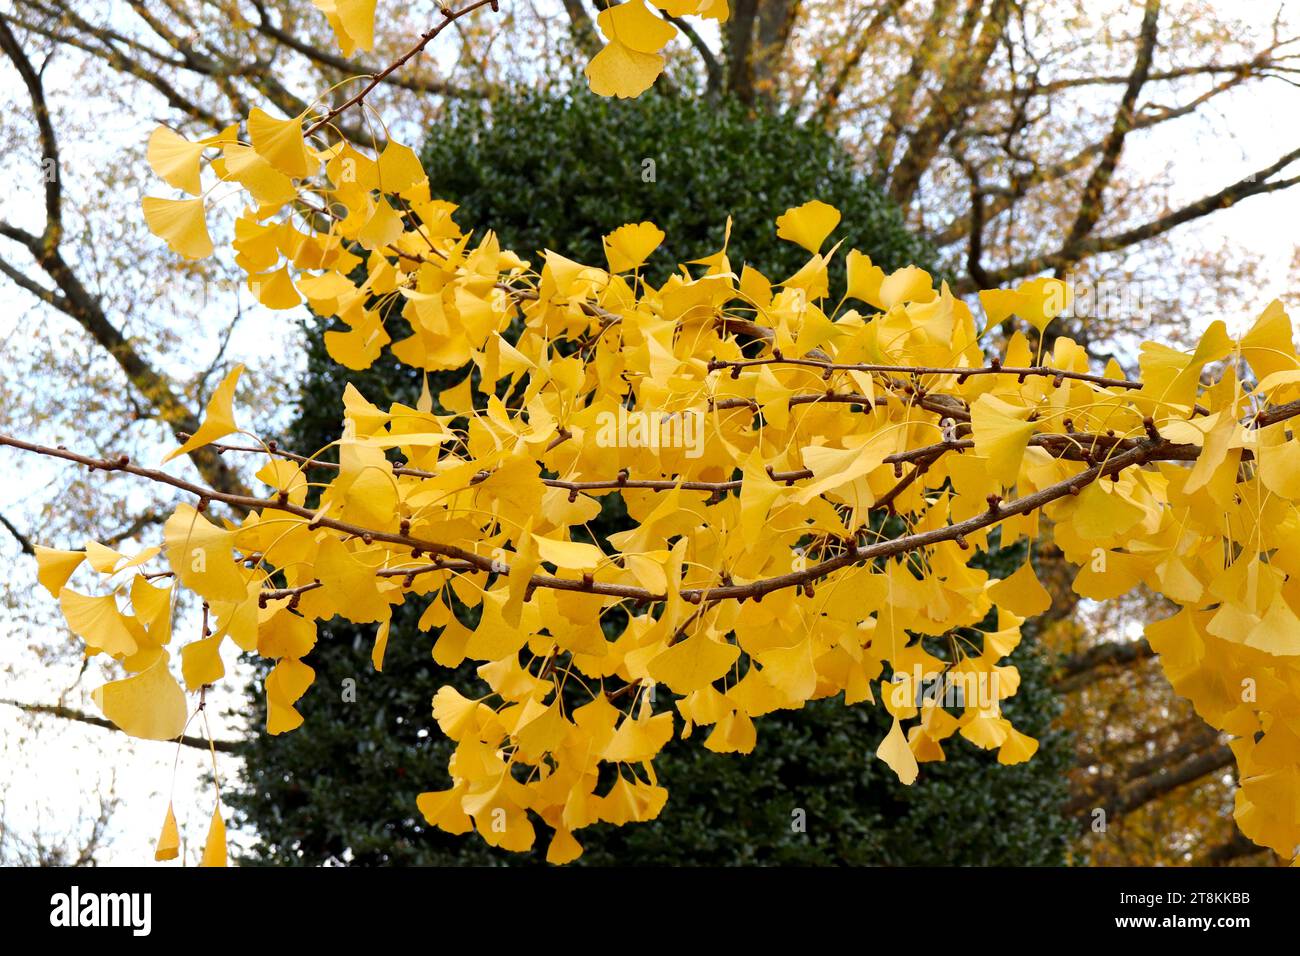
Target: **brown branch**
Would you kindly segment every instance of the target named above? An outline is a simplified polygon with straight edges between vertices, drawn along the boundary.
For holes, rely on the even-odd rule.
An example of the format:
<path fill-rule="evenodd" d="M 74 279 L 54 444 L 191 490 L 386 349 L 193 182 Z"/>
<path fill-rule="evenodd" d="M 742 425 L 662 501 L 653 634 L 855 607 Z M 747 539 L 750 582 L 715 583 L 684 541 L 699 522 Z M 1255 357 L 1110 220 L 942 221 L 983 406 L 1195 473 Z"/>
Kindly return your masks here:
<path fill-rule="evenodd" d="M 1155 49 L 1161 0 L 1146 0 L 1138 53 L 1126 87 L 1104 146 L 1100 160 L 1082 191 L 1077 214 L 1064 242 L 1066 249 L 1075 246 L 1082 238 L 1090 233 L 1100 218 L 1104 207 L 1104 194 L 1113 177 L 1125 140 L 1133 125 L 1137 100 L 1149 74 Z M 1058 266 L 1059 273 L 1065 266 Z"/>
<path fill-rule="evenodd" d="M 47 163 L 56 171 L 60 168 L 58 147 L 41 78 L 10 28 L 7 16 L 0 15 L 0 48 L 12 63 L 27 90 L 38 132 L 42 162 Z M 57 175 L 52 176 L 47 173 L 44 177 L 44 198 L 46 214 L 46 224 L 39 243 L 42 249 L 54 249 L 59 245 L 63 233 L 60 184 Z"/>
<path fill-rule="evenodd" d="M 127 378 L 174 433 L 195 431 L 198 423 L 177 395 L 172 382 L 147 362 L 105 314 L 99 300 L 85 286 L 62 254 L 61 184 L 62 178 L 57 140 L 49 115 L 41 78 L 14 35 L 5 16 L 0 16 L 0 48 L 22 76 L 37 122 L 41 154 L 54 168 L 45 176 L 45 201 L 46 223 L 40 235 L 0 221 L 0 236 L 21 244 L 60 291 L 56 293 L 25 277 L 15 283 L 71 317 L 115 360 Z M 241 481 L 212 452 L 202 451 L 191 456 L 206 481 L 223 490 L 244 491 Z M 17 271 L 5 264 L 0 271 L 13 280 Z"/>
<path fill-rule="evenodd" d="M 30 556 L 35 556 L 35 551 L 34 544 L 28 536 L 23 533 L 2 514 L 0 514 L 0 526 L 3 526 L 19 544 L 21 552 Z"/>
<path fill-rule="evenodd" d="M 687 40 L 699 56 L 706 72 L 706 95 L 715 97 L 721 93 L 723 78 L 723 68 L 716 55 L 703 38 L 689 21 L 665 13 L 665 19 L 674 24 Z M 576 0 L 566 0 L 566 5 Z"/>
<path fill-rule="evenodd" d="M 1196 754 L 1169 768 L 1164 768 L 1128 784 L 1112 797 L 1095 807 L 1074 807 L 1079 813 L 1079 825 L 1086 831 L 1091 827 L 1094 809 L 1103 810 L 1109 823 L 1183 786 L 1194 783 L 1232 763 L 1235 756 L 1227 744 L 1220 744 Z"/>
<path fill-rule="evenodd" d="M 444 7 L 442 11 L 442 20 L 434 27 L 426 31 L 412 47 L 377 73 L 372 74 L 369 81 L 362 89 L 339 105 L 330 109 L 305 130 L 305 135 L 310 136 L 330 123 L 343 112 L 361 103 L 371 92 L 410 60 L 422 53 L 426 46 L 449 26 L 461 18 L 485 6 L 491 6 L 493 10 L 497 10 L 498 0 L 475 0 L 456 10 Z"/>
<path fill-rule="evenodd" d="M 1072 693 L 1109 676 L 1110 669 L 1125 666 L 1153 658 L 1155 654 L 1146 639 L 1142 638 L 1136 641 L 1110 642 L 1097 645 L 1080 654 L 1065 658 L 1061 663 L 1060 673 L 1051 681 L 1057 693 Z"/>
<path fill-rule="evenodd" d="M 910 0 L 880 0 L 872 17 L 865 25 L 854 24 L 849 33 L 856 35 L 856 40 L 821 97 L 813 118 L 818 122 L 828 122 L 834 113 L 851 77 L 861 64 L 876 33 L 890 19 L 896 16 Z"/>
<path fill-rule="evenodd" d="M 1225 866 L 1236 860 L 1272 851 L 1266 847 L 1256 844 L 1239 832 L 1235 832 L 1230 839 L 1209 849 L 1194 860 L 1192 866 Z"/>
<path fill-rule="evenodd" d="M 1077 493 L 1100 478 L 1116 476 L 1126 468 L 1158 460 L 1195 460 L 1200 448 L 1150 436 L 1138 439 L 1073 476 L 1006 503 L 991 497 L 989 509 L 964 521 L 867 545 L 850 544 L 843 552 L 804 569 L 744 583 L 682 589 L 681 596 L 692 603 L 758 599 L 771 592 L 809 585 L 844 567 L 890 557 L 949 541 L 960 541 L 1007 518 L 1036 511 L 1051 502 Z M 414 557 L 424 554 L 452 558 L 487 573 L 506 573 L 490 558 L 457 546 L 416 538 L 402 530 L 396 533 L 341 521 L 289 502 L 284 495 L 266 499 L 204 487 L 160 471 L 136 467 L 125 456 L 115 459 L 94 458 L 0 434 L 0 445 L 71 462 L 96 470 L 125 472 L 192 494 L 202 503 L 217 500 L 245 510 L 277 511 L 307 519 L 312 528 L 326 527 L 368 541 L 380 541 L 411 549 Z M 597 581 L 588 575 L 576 580 L 537 572 L 529 579 L 529 586 L 597 594 L 644 602 L 664 601 L 664 597 L 640 587 Z M 1275 406 L 1253 417 L 1251 426 L 1262 427 L 1300 415 L 1300 400 Z"/>
<path fill-rule="evenodd" d="M 908 125 L 916 93 L 928 71 L 938 55 L 939 46 L 944 36 L 943 28 L 957 0 L 935 0 L 930 16 L 912 56 L 907 70 L 893 84 L 887 117 L 875 151 L 877 176 L 882 179 L 891 167 L 898 140 Z"/>
<path fill-rule="evenodd" d="M 960 381 L 972 376 L 993 375 L 1012 375 L 1020 378 L 1039 377 L 1086 382 L 1100 386 L 1140 390 L 1142 382 L 1058 369 L 1048 366 L 1003 366 L 999 364 L 972 368 L 913 366 L 855 363 L 837 363 L 805 358 L 787 358 L 783 356 L 748 360 L 712 360 L 712 368 L 740 368 L 778 364 L 801 366 L 828 371 L 854 371 L 890 374 L 956 376 Z"/>
<path fill-rule="evenodd" d="M 376 72 L 374 67 L 341 56 L 308 43 L 271 22 L 265 3 L 255 0 L 254 7 L 258 13 L 259 20 L 256 26 L 258 32 L 295 51 L 318 65 L 329 67 L 347 76 L 373 76 Z M 466 99 L 490 95 L 490 90 L 456 86 L 448 82 L 395 75 L 391 71 L 382 78 L 385 84 L 413 92 L 440 95 Z M 578 0 L 566 0 L 566 4 L 574 3 Z"/>
<path fill-rule="evenodd" d="M 1216 192 L 1147 223 L 1107 236 L 1084 238 L 1071 247 L 1063 247 L 1052 253 L 1029 258 L 989 272 L 989 281 L 995 285 L 1004 285 L 1016 279 L 1068 266 L 1090 255 L 1116 251 L 1161 235 L 1177 227 L 1256 195 L 1261 195 L 1288 188 L 1300 182 L 1300 176 L 1270 181 L 1271 177 L 1300 159 L 1300 147 L 1284 154 L 1271 164 Z M 974 291 L 975 285 L 968 277 L 956 282 L 956 291 L 963 293 Z"/>
<path fill-rule="evenodd" d="M 0 704 L 14 707 L 28 713 L 46 716 L 51 716 L 114 731 L 120 730 L 115 723 L 107 719 L 61 705 L 38 704 L 10 699 L 0 699 Z M 210 742 L 203 738 L 183 734 L 173 742 L 181 745 L 206 751 L 211 747 L 219 752 L 231 753 L 235 751 L 238 745 L 236 741 L 214 740 Z"/>
<path fill-rule="evenodd" d="M 979 26 L 979 35 L 951 69 L 925 117 L 909 135 L 907 149 L 897 165 L 891 169 L 888 182 L 888 194 L 901 207 L 911 202 L 926 170 L 930 167 L 943 143 L 966 117 L 983 82 L 986 68 L 1005 30 L 1010 0 L 994 0 L 988 15 Z M 963 30 L 964 37 L 970 39 L 984 0 L 971 0 Z"/>
<path fill-rule="evenodd" d="M 979 195 L 984 201 L 983 218 L 988 224 L 1010 210 L 1025 196 L 1031 187 L 1060 180 L 1081 169 L 1104 149 L 1106 139 L 1100 139 L 1080 149 L 1067 159 L 1047 164 L 1036 163 L 1028 172 L 1013 172 L 1005 185 L 979 187 Z M 1133 121 L 1130 132 L 1145 130 L 1191 114 L 1211 100 L 1234 89 L 1252 77 L 1248 75 L 1235 75 L 1179 106 L 1152 112 L 1143 112 Z M 948 225 L 929 233 L 929 238 L 935 245 L 943 247 L 968 239 L 970 234 L 969 214 L 955 217 Z M 975 281 L 980 288 L 991 287 L 983 279 Z M 1009 153 L 1009 158 L 1016 160 L 1018 156 Z"/>

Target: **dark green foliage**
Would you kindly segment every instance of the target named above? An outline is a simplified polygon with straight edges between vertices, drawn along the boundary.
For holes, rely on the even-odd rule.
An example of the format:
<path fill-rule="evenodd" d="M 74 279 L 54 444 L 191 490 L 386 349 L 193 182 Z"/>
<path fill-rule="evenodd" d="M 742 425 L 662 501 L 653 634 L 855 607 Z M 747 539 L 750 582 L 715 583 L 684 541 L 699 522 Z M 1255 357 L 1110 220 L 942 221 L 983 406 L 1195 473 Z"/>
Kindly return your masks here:
<path fill-rule="evenodd" d="M 634 102 L 604 101 L 582 94 L 566 100 L 530 98 L 493 104 L 491 115 L 468 111 L 433 129 L 425 154 L 434 195 L 460 202 L 459 223 L 497 229 L 505 246 L 527 256 L 546 246 L 581 261 L 604 264 L 600 237 L 623 223 L 652 219 L 669 237 L 649 266 L 660 277 L 677 262 L 717 252 L 728 212 L 735 217 L 730 248 L 735 268 L 747 260 L 777 281 L 800 267 L 807 253 L 776 238 L 773 221 L 784 210 L 814 197 L 832 203 L 845 215 L 833 238 L 867 252 L 886 269 L 929 260 L 928 251 L 904 230 L 900 217 L 829 136 L 778 117 L 749 117 L 738 107 L 650 96 Z M 1005 711 L 1021 730 L 1041 739 L 1040 753 L 1029 764 L 1006 768 L 964 741 L 950 741 L 948 763 L 924 765 L 916 786 L 903 788 L 872 754 L 890 725 L 884 708 L 825 700 L 758 720 L 759 744 L 752 756 L 716 755 L 701 747 L 702 736 L 670 743 L 655 766 L 671 797 L 658 821 L 619 828 L 598 826 L 580 832 L 585 864 L 1053 864 L 1062 862 L 1069 828 L 1059 813 L 1069 747 L 1049 725 L 1057 710 L 1043 662 L 1029 638 L 1012 659 L 1021 667 L 1022 687 Z M 232 802 L 261 834 L 252 859 L 269 863 L 454 864 L 539 862 L 550 834 L 540 834 L 536 853 L 523 857 L 489 849 L 476 836 L 454 837 L 427 829 L 414 806 L 418 792 L 446 787 L 449 747 L 429 714 L 429 698 L 449 676 L 429 658 L 434 637 L 413 627 L 421 609 L 417 598 L 397 610 L 382 675 L 368 663 L 374 630 L 337 621 L 320 628 L 320 642 L 308 660 L 319 676 L 300 706 L 308 723 L 300 730 L 276 739 L 255 733 L 243 747 L 248 777 Z M 306 327 L 308 360 L 298 420 L 286 443 L 315 451 L 337 434 L 343 384 L 349 380 L 376 404 L 415 401 L 420 378 L 386 358 L 362 374 L 337 367 L 323 354 L 321 321 Z M 465 689 L 480 686 L 467 667 L 450 679 Z M 356 703 L 344 703 L 341 689 L 348 678 L 356 682 Z M 645 159 L 655 161 L 655 182 L 641 181 Z M 796 809 L 806 814 L 806 833 L 793 829 Z M 617 516 L 606 514 L 601 531 L 617 530 Z M 430 383 L 435 392 L 458 377 Z"/>

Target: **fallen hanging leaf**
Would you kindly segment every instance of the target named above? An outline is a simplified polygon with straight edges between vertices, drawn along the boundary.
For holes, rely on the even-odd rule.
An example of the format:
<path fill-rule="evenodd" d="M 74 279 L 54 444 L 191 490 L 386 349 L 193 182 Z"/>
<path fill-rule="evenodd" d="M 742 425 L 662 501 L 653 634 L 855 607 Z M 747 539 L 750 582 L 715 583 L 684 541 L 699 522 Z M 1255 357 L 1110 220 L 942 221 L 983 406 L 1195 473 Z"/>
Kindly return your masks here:
<path fill-rule="evenodd" d="M 220 813 L 220 804 L 218 803 L 214 810 L 199 867 L 227 867 L 227 851 L 225 826 Z"/>
<path fill-rule="evenodd" d="M 169 803 L 164 823 L 156 844 L 154 858 L 158 862 L 176 859 L 179 854 L 179 834 L 176 820 L 172 804 Z"/>

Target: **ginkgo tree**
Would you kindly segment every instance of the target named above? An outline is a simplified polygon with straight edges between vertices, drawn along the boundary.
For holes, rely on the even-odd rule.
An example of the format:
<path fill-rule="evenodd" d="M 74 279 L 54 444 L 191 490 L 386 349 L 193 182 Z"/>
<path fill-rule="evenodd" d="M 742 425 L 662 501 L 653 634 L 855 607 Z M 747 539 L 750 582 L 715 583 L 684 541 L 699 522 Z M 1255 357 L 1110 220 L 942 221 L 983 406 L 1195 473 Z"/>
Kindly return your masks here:
<path fill-rule="evenodd" d="M 1170 682 L 1211 725 L 1232 737 L 1240 777 L 1235 819 L 1249 838 L 1292 859 L 1300 842 L 1300 514 L 1300 445 L 1289 424 L 1300 412 L 1300 367 L 1289 317 L 1274 302 L 1239 340 L 1215 321 L 1190 353 L 1146 342 L 1132 379 L 1114 361 L 1095 371 L 1082 347 L 1062 336 L 1044 353 L 1041 332 L 1070 305 L 1067 283 L 1049 277 L 979 294 L 979 312 L 915 266 L 886 274 L 865 255 L 830 243 L 841 215 L 814 197 L 776 220 L 777 234 L 809 253 L 793 276 L 767 276 L 725 244 L 654 286 L 640 270 L 665 236 L 653 223 L 629 223 L 605 237 L 605 263 L 580 263 L 547 249 L 530 260 L 500 247 L 488 224 L 457 223 L 454 197 L 434 197 L 414 152 L 392 140 L 370 153 L 343 139 L 333 125 L 381 80 L 371 75 L 344 101 L 281 120 L 255 108 L 244 125 L 194 143 L 159 128 L 147 146 L 154 171 L 188 198 L 145 198 L 148 227 L 187 260 L 214 253 L 207 223 L 219 183 L 245 196 L 231 242 L 250 289 L 272 311 L 307 305 L 347 326 L 325 336 L 330 357 L 350 369 L 365 369 L 384 352 L 424 372 L 468 369 L 460 383 L 409 406 L 347 390 L 334 462 L 319 449 L 284 449 L 235 424 L 236 368 L 213 394 L 201 427 L 167 459 L 204 447 L 255 459 L 265 496 L 221 490 L 119 457 L 98 457 L 0 435 L 9 447 L 169 486 L 185 496 L 164 526 L 163 546 L 128 555 L 92 542 L 79 552 L 38 548 L 39 577 L 90 654 L 112 657 L 126 673 L 94 693 L 103 714 L 131 736 L 178 739 L 223 671 L 223 645 L 266 658 L 267 733 L 297 730 L 318 623 L 336 616 L 376 626 L 372 663 L 381 670 L 393 606 L 418 601 L 438 664 L 477 662 L 482 694 L 470 698 L 447 686 L 434 695 L 431 716 L 455 745 L 448 789 L 421 794 L 418 804 L 429 824 L 513 851 L 531 848 L 543 823 L 553 863 L 576 859 L 584 826 L 653 819 L 669 796 L 655 779 L 654 756 L 675 733 L 726 754 L 752 751 L 762 715 L 828 696 L 885 707 L 894 720 L 883 740 L 863 742 L 907 784 L 962 739 L 1008 765 L 1031 759 L 1038 745 L 1001 714 L 1019 679 L 1008 657 L 1026 620 L 1051 604 L 1029 562 L 999 581 L 977 566 L 980 553 L 1048 530 L 1077 571 L 1075 591 L 1100 600 L 1146 584 L 1180 607 L 1146 629 Z M 652 83 L 676 27 L 638 0 L 601 14 L 608 45 L 587 68 L 597 93 L 633 96 Z M 345 52 L 369 45 L 374 3 L 319 0 Z M 182 589 L 201 602 L 202 631 L 172 658 L 172 623 Z M 587 529 L 606 496 L 620 496 L 633 526 L 600 540 Z M 455 20 L 495 1 L 479 0 L 443 15 L 387 72 L 398 69 Z M 656 2 L 664 16 L 726 17 L 723 0 Z M 217 803 L 202 861 L 225 862 L 224 823 Z M 169 806 L 155 855 L 174 859 L 180 838 Z M 989 332 L 1014 321 L 1023 326 L 995 353 Z M 842 253 L 847 281 L 832 289 L 829 267 Z M 451 613 L 453 600 L 476 610 L 472 628 Z M 68 583 L 85 564 L 93 588 Z"/>

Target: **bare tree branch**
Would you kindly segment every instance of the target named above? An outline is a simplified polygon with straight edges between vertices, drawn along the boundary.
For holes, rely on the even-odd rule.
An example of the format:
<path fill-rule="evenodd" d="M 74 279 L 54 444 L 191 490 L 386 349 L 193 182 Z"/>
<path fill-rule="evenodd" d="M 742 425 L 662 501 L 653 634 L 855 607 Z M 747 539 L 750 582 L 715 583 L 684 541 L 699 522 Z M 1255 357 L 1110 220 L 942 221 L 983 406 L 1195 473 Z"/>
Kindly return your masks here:
<path fill-rule="evenodd" d="M 118 727 L 110 720 L 60 705 L 52 705 L 33 703 L 4 698 L 0 698 L 0 704 L 15 707 L 27 713 L 55 717 L 114 731 L 119 731 Z M 183 735 L 175 741 L 181 745 L 207 751 L 210 745 L 207 739 L 187 735 Z M 212 740 L 211 747 L 217 751 L 227 753 L 234 752 L 238 745 L 236 741 Z"/>
<path fill-rule="evenodd" d="M 1061 663 L 1061 671 L 1052 683 L 1058 693 L 1071 693 L 1107 677 L 1113 668 L 1122 667 L 1154 657 L 1154 652 L 1144 637 L 1136 641 L 1110 642 L 1099 644 L 1078 655 L 1065 658 Z"/>

